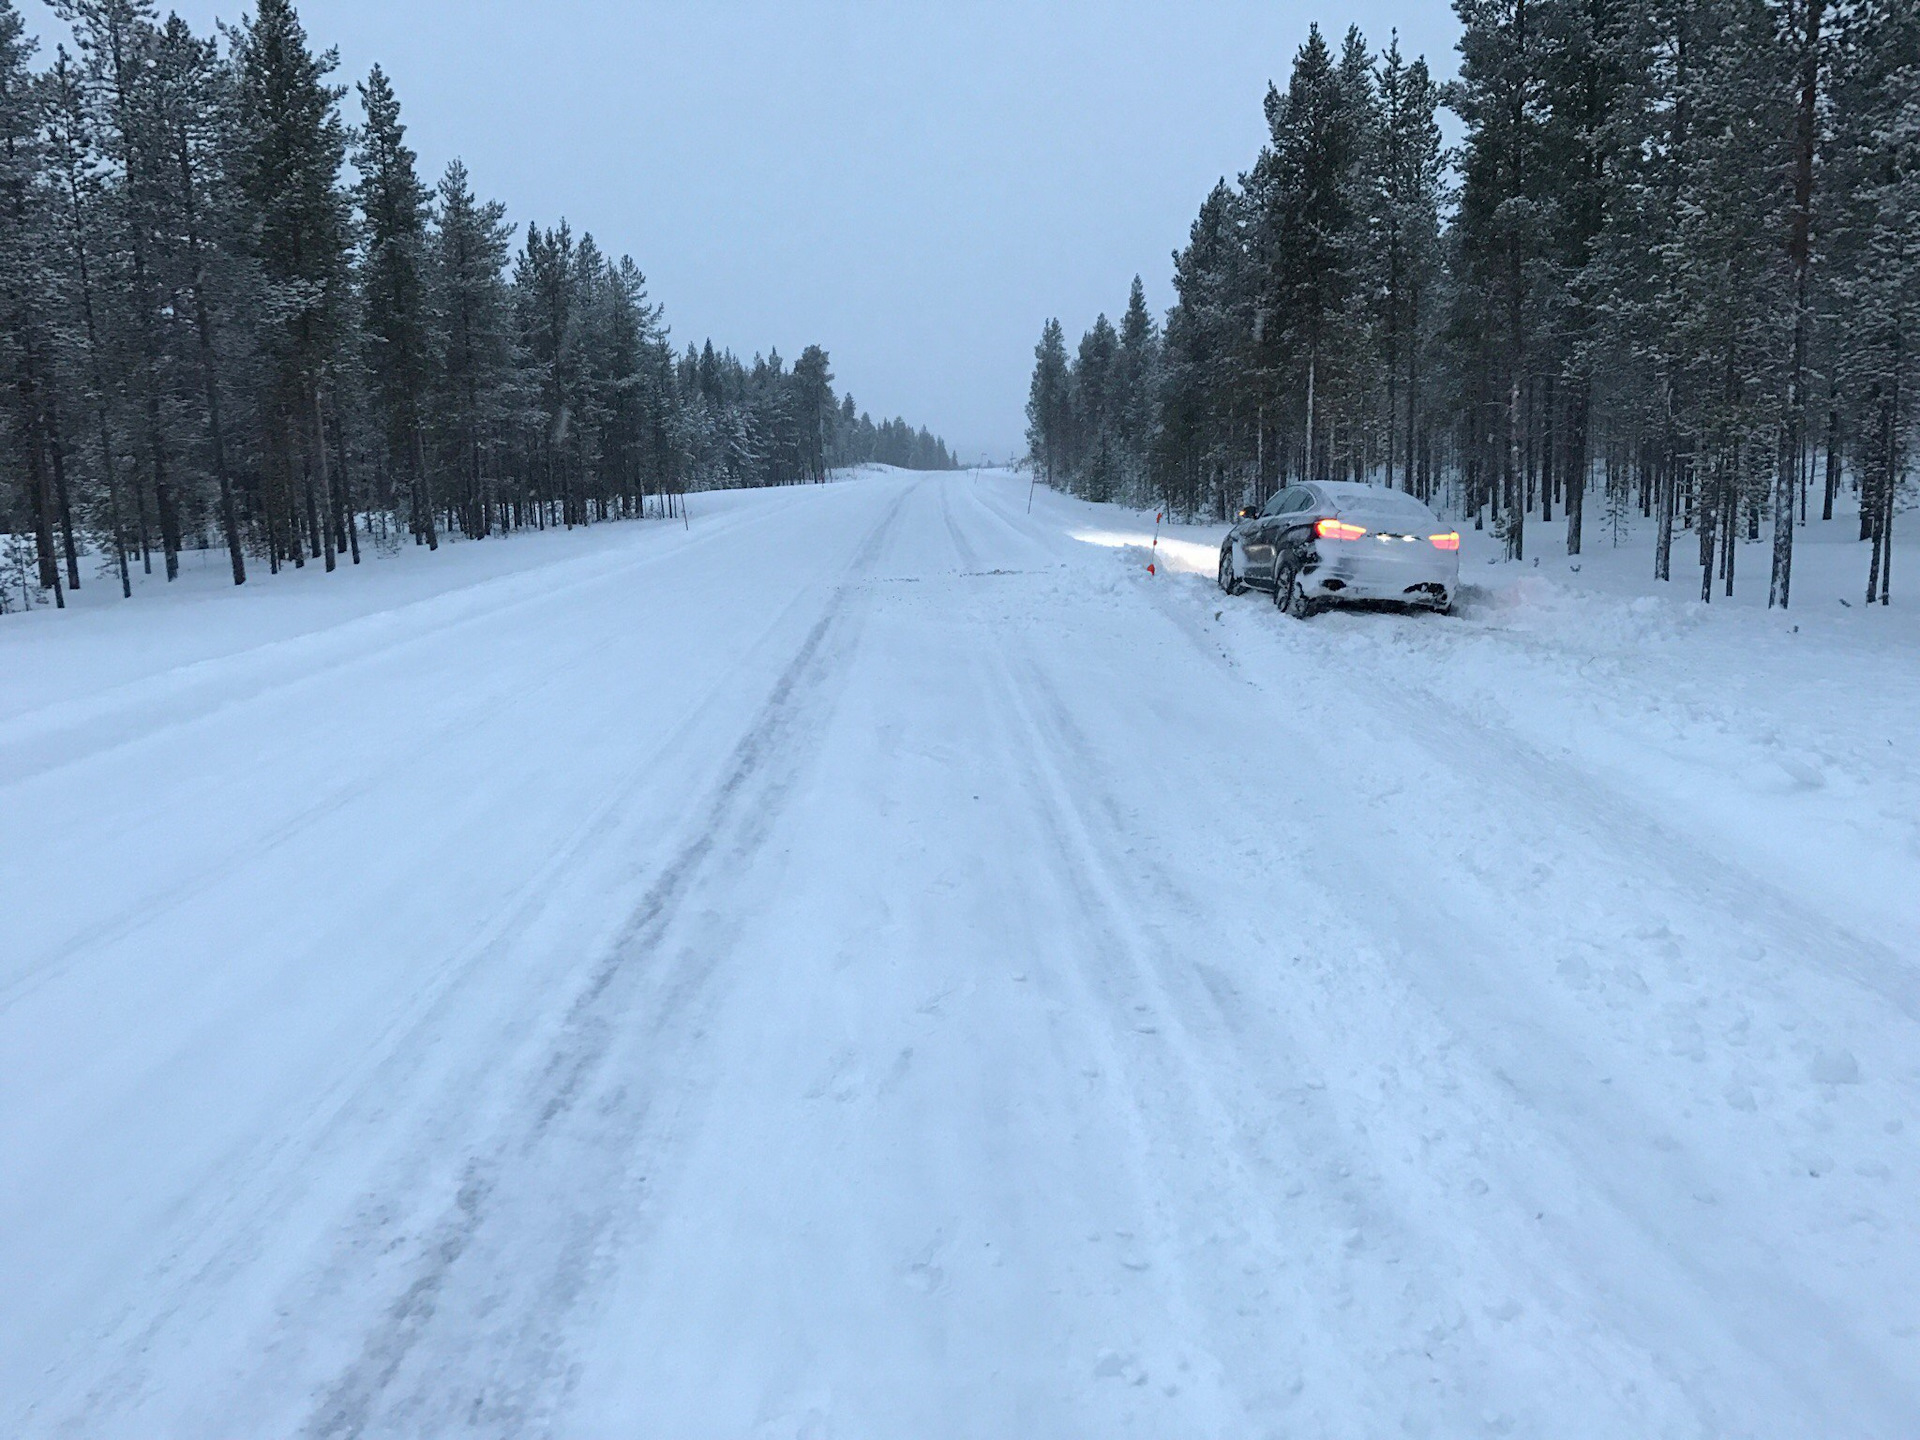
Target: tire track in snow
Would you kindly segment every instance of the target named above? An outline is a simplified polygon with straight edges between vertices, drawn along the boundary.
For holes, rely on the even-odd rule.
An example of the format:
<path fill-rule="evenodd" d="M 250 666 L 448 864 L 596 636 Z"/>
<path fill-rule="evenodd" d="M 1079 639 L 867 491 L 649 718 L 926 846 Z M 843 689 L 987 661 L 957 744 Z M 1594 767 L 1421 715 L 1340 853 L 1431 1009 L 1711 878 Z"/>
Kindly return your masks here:
<path fill-rule="evenodd" d="M 1429 688 L 1391 689 L 1351 673 L 1342 679 L 1378 710 L 1400 716 L 1405 730 L 1451 767 L 1535 805 L 1543 792 L 1553 800 L 1560 825 L 1633 867 L 1645 882 L 1717 911 L 1731 930 L 1788 938 L 1809 961 L 1824 957 L 1852 982 L 1889 1002 L 1910 1020 L 1920 1021 L 1920 965 L 1887 945 L 1812 912 L 1753 869 L 1708 853 L 1701 845 L 1669 827 L 1643 805 L 1579 767 L 1568 756 L 1550 757 L 1509 727 L 1469 714 Z"/>
<path fill-rule="evenodd" d="M 89 921 L 50 951 L 0 981 L 0 1015 L 62 973 L 87 952 L 124 939 L 160 916 L 185 907 L 233 872 L 238 861 L 258 862 L 358 799 L 377 792 L 394 774 L 404 773 L 461 736 L 473 732 L 507 710 L 569 678 L 621 641 L 617 635 L 592 640 L 585 652 L 539 668 L 532 679 L 504 688 L 489 702 L 456 715 L 397 752 L 388 752 L 380 763 L 327 790 L 266 831 L 247 834 L 194 870 Z M 182 716 L 122 744 L 134 744 L 205 721 L 231 709 L 272 699 L 309 682 L 334 681 L 333 671 L 377 663 L 417 642 L 439 642 L 452 630 L 500 617 L 599 582 L 624 578 L 661 560 L 685 555 L 685 546 L 528 597 L 519 598 L 437 624 L 415 636 L 403 637 L 292 678 L 274 681 L 242 696 L 234 696 L 203 711 Z M 50 768 L 57 769 L 89 761 L 122 746 L 118 743 L 83 753 Z M 701 543 L 722 538 L 744 520 L 701 533 Z M 46 772 L 0 781 L 0 795 L 13 785 Z M 358 626 L 357 621 L 322 633 L 330 637 Z"/>
<path fill-rule="evenodd" d="M 465 1164 L 455 1198 L 420 1249 L 412 1278 L 308 1419 L 301 1433 L 315 1440 L 336 1440 L 388 1429 L 403 1435 L 454 1423 L 455 1415 L 427 1413 L 453 1400 L 440 1365 L 481 1372 L 482 1392 L 460 1418 L 462 1429 L 516 1435 L 556 1398 L 547 1392 L 567 1368 L 559 1360 L 567 1315 L 582 1298 L 597 1247 L 616 1221 L 611 1201 L 636 1199 L 629 1178 L 646 1159 L 642 1138 L 652 1120 L 657 1086 L 672 1088 L 668 1060 L 687 1044 L 739 920 L 727 918 L 727 886 L 765 841 L 809 753 L 800 732 L 857 640 L 858 619 L 847 604 L 858 588 L 843 581 L 735 749 L 727 771 L 692 823 L 694 831 L 662 869 L 610 953 L 596 965 L 562 1021 L 559 1038 L 504 1131 Z M 483 1293 L 512 1288 L 525 1268 L 525 1247 L 505 1241 L 489 1256 L 485 1228 L 493 1220 L 552 1220 L 507 1208 L 520 1177 L 534 1172 L 559 1133 L 577 1119 L 565 1189 L 575 1194 L 555 1270 L 539 1278 L 549 1292 L 525 1311 L 533 1331 L 496 1340 L 497 1327 L 458 1337 L 412 1366 L 413 1385 L 394 1388 L 432 1330 L 443 1299 L 473 1255 L 495 1260 L 502 1273 L 471 1280 Z M 581 1106 L 618 1044 L 637 1036 L 651 1042 L 636 1087 L 617 1082 L 598 1111 Z M 850 576 L 870 566 L 912 490 L 895 498 L 847 568 Z M 707 919 L 696 919 L 685 939 L 673 944 L 686 904 L 697 894 L 707 900 Z M 631 1030 L 620 1021 L 650 1000 L 642 1026 Z M 475 1357 L 492 1357 L 520 1373 L 504 1376 Z M 595 1173 L 592 1185 L 580 1184 L 581 1160 Z M 556 1243 L 550 1236 L 538 1246 L 551 1261 Z"/>
<path fill-rule="evenodd" d="M 1342 1246 L 1320 1255 L 1288 1243 L 1300 1220 L 1298 1176 L 1364 1168 L 1353 1158 L 1323 1105 L 1308 1114 L 1288 1114 L 1294 1162 L 1285 1167 L 1247 1132 L 1248 1119 L 1221 1088 L 1225 1076 L 1257 1074 L 1257 1066 L 1220 1064 L 1221 1045 L 1232 1046 L 1215 996 L 1182 950 L 1168 946 L 1165 931 L 1187 923 L 1204 934 L 1208 912 L 1137 843 L 1137 817 L 1118 799 L 1043 656 L 1024 630 L 1003 646 L 988 646 L 983 624 L 980 669 L 989 676 L 1012 761 L 1024 775 L 1055 880 L 1084 918 L 1087 946 L 1077 947 L 1070 981 L 1092 1004 L 1076 1008 L 1102 1017 L 1103 1069 L 1121 1078 L 1138 1147 L 1134 1166 L 1143 1193 L 1155 1196 L 1156 1248 L 1179 1293 L 1173 1299 L 1185 1334 L 1210 1336 L 1217 1383 L 1247 1422 L 1300 1424 L 1311 1414 L 1331 1424 L 1342 1414 L 1370 1413 L 1384 1396 L 1378 1365 L 1333 1355 L 1316 1338 L 1337 1329 L 1356 1287 L 1351 1254 Z M 1413 1258 L 1423 1253 L 1356 1183 L 1337 1183 L 1337 1195 L 1315 1195 L 1305 1203 L 1332 1207 L 1318 1230 L 1340 1237 L 1364 1231 L 1375 1246 Z M 1025 545 L 1036 540 L 983 501 L 975 507 Z M 1449 1401 L 1457 1424 L 1478 1413 L 1468 1395 Z M 1304 1103 L 1316 1094 L 1304 1076 L 1291 1095 Z M 1170 1191 L 1172 1175 L 1188 1182 Z M 1430 1365 L 1415 1378 L 1428 1384 Z"/>
<path fill-rule="evenodd" d="M 1849 1321 L 1795 1275 L 1718 1241 L 1724 1222 L 1694 1199 L 1716 1185 L 1677 1144 L 1653 1145 L 1668 1130 L 1657 1101 L 1611 1081 L 1616 1068 L 1582 1018 L 1512 998 L 1511 983 L 1532 975 L 1515 934 L 1488 922 L 1489 914 L 1526 914 L 1525 903 L 1467 909 L 1436 882 L 1428 848 L 1401 842 L 1396 832 L 1369 831 L 1370 866 L 1353 866 L 1310 846 L 1297 860 L 1328 892 L 1347 895 L 1349 916 L 1399 968 L 1471 1049 L 1509 1119 L 1484 1135 L 1518 1193 L 1544 1196 L 1563 1228 L 1528 1242 L 1558 1250 L 1559 1265 L 1536 1265 L 1541 1274 L 1582 1275 L 1589 1291 L 1581 1303 L 1558 1306 L 1563 1317 L 1611 1316 L 1620 1347 L 1640 1351 L 1639 1370 L 1658 1372 L 1697 1425 L 1726 1426 L 1727 1383 L 1748 1374 L 1776 1388 L 1764 1402 L 1751 1384 L 1737 1398 L 1750 1414 L 1795 1412 L 1812 1424 L 1831 1403 L 1820 1381 L 1875 1398 L 1880 1413 L 1912 1419 L 1912 1405 Z M 1283 727 L 1278 738 L 1303 773 L 1349 776 L 1341 815 L 1317 813 L 1307 794 L 1296 794 L 1288 818 L 1296 833 L 1345 834 L 1358 807 L 1393 776 L 1357 777 L 1348 751 L 1327 744 L 1327 716 L 1351 734 L 1357 714 L 1378 717 L 1394 738 L 1424 749 L 1456 773 L 1506 793 L 1503 813 L 1529 817 L 1548 805 L 1556 832 L 1580 836 L 1597 868 L 1645 893 L 1667 895 L 1667 912 L 1714 914 L 1725 935 L 1763 935 L 1770 920 L 1806 938 L 1819 922 L 1791 918 L 1792 901 L 1771 907 L 1726 866 L 1629 804 L 1565 775 L 1515 735 L 1489 733 L 1427 690 L 1407 694 L 1341 666 L 1332 636 L 1283 630 L 1288 658 L 1313 666 L 1309 677 L 1278 672 L 1298 698 L 1278 710 L 1264 670 L 1222 657 L 1188 613 L 1188 596 L 1153 589 L 1148 600 L 1202 655 L 1226 661 Z M 1685 1357 L 1662 1353 L 1663 1338 L 1678 1329 L 1689 1337 Z M 1622 1154 L 1644 1157 L 1623 1170 Z M 1477 789 L 1464 803 L 1487 805 Z"/>
<path fill-rule="evenodd" d="M 82 1434 L 106 1434 L 109 1422 L 138 1410 L 163 1347 L 204 1324 L 208 1302 L 250 1285 L 249 1270 L 275 1245 L 281 1215 L 313 1208 L 313 1178 L 353 1177 L 370 1141 L 398 1152 L 379 1167 L 371 1188 L 322 1200 L 319 1217 L 352 1206 L 336 1233 L 331 1266 L 319 1271 L 282 1266 L 299 1290 L 281 1302 L 279 1335 L 252 1348 L 264 1370 L 244 1397 L 251 1403 L 287 1406 L 303 1387 L 301 1352 L 312 1342 L 332 1342 L 324 1319 L 378 1295 L 383 1276 L 435 1222 L 410 1223 L 407 1206 L 442 1189 L 435 1176 L 446 1156 L 472 1145 L 476 1095 L 509 1082 L 485 1073 L 526 1048 L 528 1024 L 540 1029 L 537 1010 L 508 1037 L 487 1032 L 487 1045 L 450 1057 L 442 1041 L 462 995 L 477 987 L 511 990 L 528 982 L 515 950 L 542 915 L 568 895 L 561 881 L 585 856 L 618 839 L 634 797 L 659 786 L 658 758 L 679 754 L 688 740 L 713 729 L 712 702 L 736 682 L 731 668 L 716 678 L 664 740 L 627 766 L 568 841 L 507 897 L 474 940 L 429 973 L 383 1031 L 365 1041 L 370 1065 L 359 1065 L 311 1104 L 312 1121 L 285 1126 L 217 1166 L 197 1192 L 174 1203 L 164 1259 L 129 1292 L 132 1302 L 88 1348 L 123 1357 L 91 1379 L 70 1424 Z M 456 1176 L 444 1183 L 450 1214 L 494 1202 Z M 190 1433 L 230 1434 L 243 1424 L 236 1410 L 221 1409 Z M 782 617 L 816 601 L 822 587 L 812 583 L 780 608 Z M 256 1433 L 293 1433 L 298 1423 L 283 1417 L 255 1424 Z M 390 1097 L 398 1097 L 405 1117 L 405 1133 L 395 1125 Z M 421 1085 L 422 1070 L 442 1071 L 451 1057 L 456 1068 Z M 830 611 L 846 585 L 827 582 Z M 65 1413 L 49 1396 L 46 1413 Z M 776 618 L 768 635 L 789 623 Z M 555 1211 L 578 1197 L 561 1196 Z"/>
<path fill-rule="evenodd" d="M 960 570 L 973 571 L 980 567 L 977 553 L 972 546 L 963 536 L 954 519 L 950 499 L 950 485 L 944 482 L 939 484 L 940 505 L 946 530 L 953 544 Z"/>
<path fill-rule="evenodd" d="M 366 1048 L 380 1058 L 372 1070 L 320 1098 L 313 1111 L 328 1116 L 317 1135 L 307 1130 L 294 1176 L 252 1201 L 250 1213 L 239 1214 L 240 1196 L 224 1192 L 215 1206 L 197 1205 L 183 1231 L 196 1237 L 219 1236 L 217 1252 L 196 1258 L 194 1241 L 178 1247 L 140 1289 L 143 1311 L 139 1316 L 124 1316 L 109 1332 L 137 1323 L 137 1331 L 117 1347 L 128 1353 L 143 1356 L 196 1293 L 221 1288 L 258 1257 L 273 1216 L 293 1206 L 298 1176 L 333 1149 L 351 1149 L 367 1119 L 368 1096 L 405 1093 L 446 1020 L 445 1010 L 457 991 L 477 981 L 501 984 L 503 977 L 486 973 L 506 959 L 555 902 L 554 886 L 594 850 L 615 838 L 636 795 L 657 784 L 657 768 L 663 757 L 673 756 L 708 719 L 709 707 L 732 678 L 724 673 L 713 682 L 662 742 L 649 748 L 628 767 L 571 837 L 504 900 L 476 937 L 423 982 L 412 1000 Z M 271 1170 L 294 1145 L 294 1135 L 276 1136 L 263 1152 L 239 1157 L 215 1170 L 217 1183 L 233 1173 L 252 1175 Z M 134 1362 L 94 1387 L 87 1404 L 96 1410 L 139 1393 L 141 1368 Z M 375 1242 L 363 1233 L 355 1244 L 363 1252 Z M 152 1297 L 164 1293 L 169 1298 L 156 1308 Z M 456 1094 L 473 1087 L 455 1085 Z"/>
<path fill-rule="evenodd" d="M 1370 1167 L 1328 1107 L 1324 1076 L 1303 1073 L 1278 1095 L 1261 1090 L 1255 1077 L 1300 1051 L 1283 1032 L 1249 1048 L 1244 1031 L 1229 1022 L 1219 974 L 1209 976 L 1126 896 L 1146 890 L 1145 912 L 1189 922 L 1203 934 L 1210 914 L 1140 847 L 1121 843 L 1138 829 L 1114 795 L 1046 669 L 1024 644 L 1003 670 L 1002 694 L 1026 743 L 1022 757 L 1066 883 L 1083 908 L 1094 943 L 1078 960 L 1077 984 L 1105 1017 L 1111 1068 L 1125 1079 L 1142 1153 L 1156 1158 L 1141 1167 L 1144 1188 L 1159 1192 L 1160 1250 L 1185 1291 L 1191 1333 L 1208 1335 L 1221 1380 L 1248 1424 L 1341 1427 L 1343 1417 L 1393 1412 L 1410 1395 L 1424 1398 L 1423 1414 L 1454 1434 L 1474 1428 L 1485 1406 L 1470 1377 L 1457 1376 L 1435 1396 L 1439 1367 L 1412 1353 L 1390 1348 L 1392 1338 L 1443 1324 L 1444 1281 L 1425 1270 L 1426 1237 L 1362 1185 Z M 1355 1338 L 1347 1321 L 1356 1304 L 1365 1325 L 1415 1304 L 1432 1309 L 1426 1321 Z M 1262 1109 L 1247 1110 L 1230 1095 L 1235 1081 L 1255 1086 Z M 1341 1353 L 1326 1337 L 1360 1339 L 1367 1353 Z M 1188 1187 L 1172 1195 L 1154 1172 L 1188 1177 Z"/>
<path fill-rule="evenodd" d="M 58 978 L 89 952 L 125 939 L 159 918 L 197 901 L 244 862 L 258 863 L 360 798 L 379 792 L 394 774 L 406 772 L 462 736 L 472 733 L 505 711 L 553 688 L 607 651 L 617 641 L 610 637 L 596 641 L 586 652 L 545 668 L 530 682 L 505 690 L 482 706 L 469 710 L 426 732 L 417 742 L 397 752 L 388 752 L 383 762 L 332 788 L 265 831 L 247 835 L 196 868 L 98 918 L 0 984 L 0 1016 L 45 984 Z"/>
<path fill-rule="evenodd" d="M 621 580 L 724 539 L 733 531 L 769 517 L 766 509 L 754 506 L 708 524 L 681 543 L 621 558 L 604 567 L 520 594 L 554 570 L 585 565 L 604 556 L 567 557 L 317 629 L 205 659 L 118 686 L 86 702 L 61 702 L 0 720 L 0 791 L 129 746 L 136 746 L 235 707 L 299 687 L 337 682 L 337 672 L 380 661 L 413 647 L 441 642 L 454 632 L 565 598 L 591 586 Z M 228 672 L 269 664 L 284 669 L 298 663 L 295 673 L 231 677 Z M 422 626 L 410 628 L 404 617 L 437 610 L 454 612 Z M 789 497 L 773 511 L 775 515 L 799 502 Z"/>
<path fill-rule="evenodd" d="M 1037 786 L 1078 818 L 1057 826 L 1058 848 L 1069 852 L 1068 836 L 1093 853 L 1096 873 L 1106 873 L 1107 908 L 1116 919 L 1103 929 L 1134 939 L 1101 947 L 1130 957 L 1152 1014 L 1169 1038 L 1165 1051 L 1177 1061 L 1172 1088 L 1195 1088 L 1209 1099 L 1199 1109 L 1237 1149 L 1241 1170 L 1266 1196 L 1300 1194 L 1299 1175 L 1314 1177 L 1308 1205 L 1319 1209 L 1331 1256 L 1308 1255 L 1304 1262 L 1318 1276 L 1304 1290 L 1309 1306 L 1370 1289 L 1372 1313 L 1402 1316 L 1385 1330 L 1404 1344 L 1426 1334 L 1429 1355 L 1405 1351 L 1374 1357 L 1369 1367 L 1403 1370 L 1402 1397 L 1431 1396 L 1433 1383 L 1444 1380 L 1450 1393 L 1438 1412 L 1449 1429 L 1471 1428 L 1491 1410 L 1485 1382 L 1502 1373 L 1487 1367 L 1503 1343 L 1464 1311 L 1458 1280 L 1504 1276 L 1508 1291 L 1524 1293 L 1524 1272 L 1512 1273 L 1506 1256 L 1488 1252 L 1486 1236 L 1437 1233 L 1432 1220 L 1406 1211 L 1380 1182 L 1378 1144 L 1356 1151 L 1346 1127 L 1355 1123 L 1353 1099 L 1345 1102 L 1346 1116 L 1337 1115 L 1323 1075 L 1274 1092 L 1260 1078 L 1277 1056 L 1298 1055 L 1301 1063 L 1325 1045 L 1305 1044 L 1294 1029 L 1250 1012 L 1223 970 L 1188 960 L 1160 936 L 1158 926 L 1142 929 L 1124 896 L 1143 892 L 1143 914 L 1177 917 L 1241 953 L 1266 953 L 1272 936 L 1219 927 L 1217 906 L 1199 904 L 1147 846 L 1121 843 L 1138 830 L 1137 818 L 1119 799 L 1046 667 L 1029 644 L 1017 664 L 1020 694 L 1034 697 L 1029 730 L 1049 736 L 1042 753 L 1058 757 L 1055 784 Z M 1421 1020 L 1421 1006 L 1397 1001 L 1382 1034 L 1424 1037 L 1407 1056 L 1375 1057 L 1396 1073 L 1401 1063 L 1458 1065 L 1447 1057 L 1447 1032 Z M 1604 1396 L 1614 1375 L 1642 1370 L 1647 1357 L 1623 1338 L 1600 1335 L 1582 1341 L 1586 1386 Z M 1247 680 L 1212 638 L 1177 609 L 1168 617 L 1222 679 Z M 1249 709 L 1248 728 L 1261 745 L 1289 746 L 1300 718 L 1281 718 L 1278 735 Z M 1670 1375 L 1669 1403 L 1708 1419 L 1713 1408 L 1679 1375 Z M 1513 1110 L 1511 1087 L 1497 1069 L 1484 1070 L 1472 1092 Z M 1525 1132 L 1527 1117 L 1523 1110 L 1500 1119 L 1485 1113 L 1474 1116 L 1476 1130 Z M 1430 1094 L 1448 1097 L 1459 1086 L 1441 1073 L 1418 1081 L 1408 1099 Z M 1116 1034 L 1125 1036 L 1133 1017 L 1124 985 L 1109 1001 Z M 1316 865 L 1305 867 L 1330 894 L 1339 893 L 1348 877 Z M 1606 1313 L 1604 1282 L 1584 1305 L 1564 1307 L 1583 1314 Z M 1314 1331 L 1340 1331 L 1345 1315 L 1322 1308 Z M 1271 1144 L 1276 1135 L 1293 1151 L 1292 1163 L 1278 1162 Z M 1420 923 L 1445 931 L 1444 911 L 1425 911 Z M 1645 1253 L 1646 1268 L 1658 1271 L 1665 1251 L 1657 1245 Z M 1307 950 L 1338 937 L 1312 932 L 1299 938 Z M 1365 1236 L 1363 1250 L 1348 1255 L 1341 1236 Z M 1280 1234 L 1290 1211 L 1274 1208 L 1271 1234 Z M 1135 1104 L 1150 1113 L 1161 1096 L 1150 1089 Z M 1385 931 L 1376 941 L 1383 959 L 1397 948 Z M 1150 592 L 1164 613 L 1175 603 L 1157 586 Z M 1506 1217 L 1517 1233 L 1523 1222 L 1517 1198 Z M 1463 1331 L 1478 1347 L 1462 1357 L 1459 1346 Z M 1395 1269 L 1366 1277 L 1382 1256 Z M 1213 1058 L 1223 1049 L 1240 1058 L 1223 1066 Z M 1281 866 L 1303 852 L 1282 845 Z M 1236 1106 L 1226 1096 L 1251 1087 L 1251 1093 Z M 1204 771 L 1195 784 L 1217 783 L 1217 772 Z M 1263 694 L 1263 687 L 1246 686 L 1249 702 Z M 1377 1332 L 1363 1337 L 1369 1346 L 1383 1339 Z M 1302 773 L 1323 773 L 1302 761 Z M 1278 1128 L 1259 1124 L 1269 1114 Z M 1254 843 L 1263 856 L 1269 841 Z"/>

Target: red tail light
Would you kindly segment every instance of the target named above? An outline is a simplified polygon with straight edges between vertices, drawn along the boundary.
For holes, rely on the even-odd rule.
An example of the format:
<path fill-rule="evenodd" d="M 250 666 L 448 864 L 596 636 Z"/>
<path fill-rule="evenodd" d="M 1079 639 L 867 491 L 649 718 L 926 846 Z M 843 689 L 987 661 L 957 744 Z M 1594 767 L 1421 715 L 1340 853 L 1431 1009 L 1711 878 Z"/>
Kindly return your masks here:
<path fill-rule="evenodd" d="M 1436 534 L 1431 536 L 1431 542 L 1435 548 L 1445 551 L 1458 551 L 1460 547 L 1460 535 L 1456 532 L 1450 532 L 1443 534 Z"/>
<path fill-rule="evenodd" d="M 1355 540 L 1362 538 L 1368 533 L 1365 527 L 1358 526 L 1332 519 L 1322 519 L 1317 522 L 1315 528 L 1315 536 L 1322 539 Z"/>

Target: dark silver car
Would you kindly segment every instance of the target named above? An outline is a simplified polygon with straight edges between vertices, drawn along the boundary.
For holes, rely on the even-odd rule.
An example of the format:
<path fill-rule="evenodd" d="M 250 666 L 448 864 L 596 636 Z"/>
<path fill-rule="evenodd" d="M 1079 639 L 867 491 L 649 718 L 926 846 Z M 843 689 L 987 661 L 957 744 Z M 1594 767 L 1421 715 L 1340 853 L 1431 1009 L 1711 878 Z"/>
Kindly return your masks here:
<path fill-rule="evenodd" d="M 1246 509 L 1221 546 L 1218 575 L 1221 588 L 1232 595 L 1249 586 L 1273 592 L 1277 605 L 1305 619 L 1330 605 L 1373 601 L 1449 613 L 1458 584 L 1460 537 L 1417 498 L 1397 490 L 1348 482 L 1313 482 L 1279 489 L 1259 510 Z"/>

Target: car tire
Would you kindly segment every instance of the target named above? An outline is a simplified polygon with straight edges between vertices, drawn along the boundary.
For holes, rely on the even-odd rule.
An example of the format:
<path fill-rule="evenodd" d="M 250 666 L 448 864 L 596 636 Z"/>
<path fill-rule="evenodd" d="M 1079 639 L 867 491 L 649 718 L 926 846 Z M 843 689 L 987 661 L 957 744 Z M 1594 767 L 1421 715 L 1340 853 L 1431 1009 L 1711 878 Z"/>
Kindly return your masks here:
<path fill-rule="evenodd" d="M 1217 575 L 1217 579 L 1220 589 L 1229 596 L 1241 594 L 1245 587 L 1245 582 L 1240 579 L 1234 569 L 1231 541 L 1222 548 Z"/>
<path fill-rule="evenodd" d="M 1275 606 L 1297 619 L 1307 619 L 1317 613 L 1319 607 L 1308 598 L 1298 579 L 1298 563 L 1290 561 L 1283 565 L 1276 579 L 1274 590 Z"/>
<path fill-rule="evenodd" d="M 1288 607 L 1298 571 L 1298 563 L 1291 560 L 1279 563 L 1273 588 L 1273 596 L 1276 607 L 1284 610 Z"/>

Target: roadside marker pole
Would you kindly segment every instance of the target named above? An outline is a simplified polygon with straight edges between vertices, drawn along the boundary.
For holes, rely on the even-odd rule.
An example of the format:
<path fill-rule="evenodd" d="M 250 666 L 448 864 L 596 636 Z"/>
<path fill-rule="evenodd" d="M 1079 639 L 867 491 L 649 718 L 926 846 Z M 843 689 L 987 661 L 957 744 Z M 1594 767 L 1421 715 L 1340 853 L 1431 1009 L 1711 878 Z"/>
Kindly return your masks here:
<path fill-rule="evenodd" d="M 1157 559 L 1157 546 L 1158 532 L 1164 511 L 1156 512 L 1154 536 L 1151 551 L 1150 562 L 1147 568 L 1150 575 L 1157 575 L 1156 563 Z"/>

